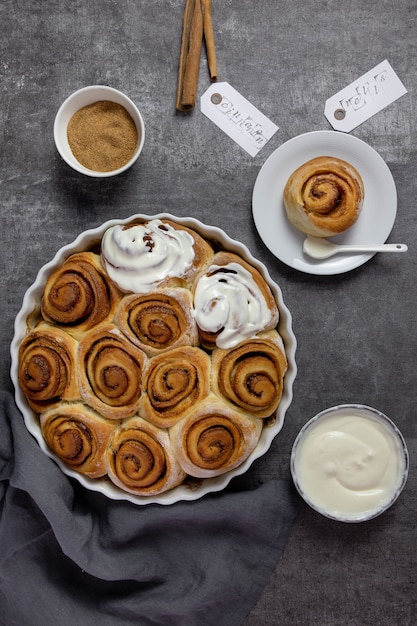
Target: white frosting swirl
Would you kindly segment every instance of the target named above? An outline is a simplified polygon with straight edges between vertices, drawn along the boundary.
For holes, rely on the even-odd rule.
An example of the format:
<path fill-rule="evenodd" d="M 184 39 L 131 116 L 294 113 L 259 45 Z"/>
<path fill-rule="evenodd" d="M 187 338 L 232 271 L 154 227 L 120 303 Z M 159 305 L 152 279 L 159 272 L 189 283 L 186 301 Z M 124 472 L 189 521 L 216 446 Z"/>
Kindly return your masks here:
<path fill-rule="evenodd" d="M 185 230 L 178 230 L 158 219 L 154 219 L 145 224 L 138 224 L 125 229 L 122 225 L 116 225 L 108 229 L 105 233 L 102 240 L 102 255 L 108 275 L 124 292 L 143 293 L 151 291 L 157 285 L 167 278 L 184 276 L 194 261 L 193 237 Z"/>
<path fill-rule="evenodd" d="M 365 414 L 355 414 L 353 408 L 352 413 L 340 414 L 329 413 L 311 424 L 305 431 L 299 442 L 294 459 L 294 468 L 299 486 L 307 500 L 326 513 L 343 520 L 356 520 L 376 512 L 388 504 L 396 494 L 404 475 L 404 458 L 399 441 L 388 423 Z"/>
<path fill-rule="evenodd" d="M 225 266 L 212 265 L 199 280 L 196 287 L 194 299 L 194 313 L 198 326 L 205 332 L 219 333 L 216 339 L 216 345 L 221 348 L 226 349 L 233 347 L 246 338 L 253 337 L 271 321 L 271 313 L 264 296 L 249 271 L 237 263 L 232 262 Z"/>

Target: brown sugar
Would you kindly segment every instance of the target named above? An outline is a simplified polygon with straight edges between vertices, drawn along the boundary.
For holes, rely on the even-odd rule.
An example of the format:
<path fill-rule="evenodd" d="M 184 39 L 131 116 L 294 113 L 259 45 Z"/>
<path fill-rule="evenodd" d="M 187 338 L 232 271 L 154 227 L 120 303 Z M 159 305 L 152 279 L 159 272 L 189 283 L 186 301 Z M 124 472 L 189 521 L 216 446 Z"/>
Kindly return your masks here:
<path fill-rule="evenodd" d="M 139 137 L 136 124 L 126 109 L 121 105 L 111 101 L 104 100 L 95 102 L 80 109 L 73 115 L 68 124 L 67 131 L 68 142 L 74 156 L 82 165 L 91 170 L 101 172 L 112 171 L 124 166 L 134 155 L 138 145 Z"/>

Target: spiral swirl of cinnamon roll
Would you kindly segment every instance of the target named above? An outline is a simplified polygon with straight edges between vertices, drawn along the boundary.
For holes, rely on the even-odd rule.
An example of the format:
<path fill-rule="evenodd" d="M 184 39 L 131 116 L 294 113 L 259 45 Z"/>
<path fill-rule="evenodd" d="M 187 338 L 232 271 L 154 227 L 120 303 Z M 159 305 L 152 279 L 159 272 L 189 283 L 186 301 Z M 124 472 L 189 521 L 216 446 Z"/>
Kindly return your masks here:
<path fill-rule="evenodd" d="M 144 388 L 145 392 L 141 401 L 140 414 L 157 426 L 164 428 L 170 427 L 180 419 L 209 393 L 210 379 L 210 358 L 204 351 L 196 347 L 183 346 L 169 351 L 150 359 L 144 373 Z"/>
<path fill-rule="evenodd" d="M 238 466 L 246 459 L 256 446 L 262 430 L 262 421 L 247 415 L 231 410 L 215 398 L 210 396 L 185 418 L 170 428 L 170 438 L 175 453 L 182 467 L 189 475 L 200 478 L 208 478 L 220 475 Z"/>
<path fill-rule="evenodd" d="M 233 349 L 227 350 L 216 349 L 213 353 L 212 358 L 213 375 L 212 379 L 214 392 L 236 409 L 247 411 L 260 418 L 272 416 L 279 404 L 282 394 L 284 376 L 287 368 L 287 363 L 282 341 L 277 331 L 273 330 L 261 334 L 256 338 L 243 342 Z"/>
<path fill-rule="evenodd" d="M 138 410 L 141 393 L 141 387 L 142 373 L 146 357 L 143 352 L 129 343 L 118 328 L 110 324 L 102 324 L 85 336 L 79 344 L 78 363 L 81 396 L 90 406 L 106 417 L 112 419 L 120 419 L 132 416 Z"/>
<path fill-rule="evenodd" d="M 115 433 L 107 455 L 107 469 L 109 478 L 117 485 L 126 491 L 140 495 L 153 495 L 166 491 L 182 482 L 185 477 L 185 473 L 180 466 L 171 451 L 169 437 L 167 432 L 155 427 L 140 417 L 134 417 L 125 422 L 119 431 Z"/>
<path fill-rule="evenodd" d="M 51 408 L 41 414 L 40 419 L 42 434 L 48 446 L 53 453 L 70 468 L 91 478 L 96 478 L 106 475 L 106 459 L 105 455 L 114 431 L 114 424 L 104 419 L 88 407 L 81 403 L 74 403 Z"/>
<path fill-rule="evenodd" d="M 362 179 L 359 173 L 350 163 L 338 158 L 324 156 L 315 158 L 305 163 L 292 173 L 288 180 L 284 189 L 283 197 L 285 209 L 289 220 L 298 230 L 304 233 L 319 237 L 334 236 L 344 231 L 355 223 L 359 216 L 363 204 L 364 194 L 364 187 Z"/>
<path fill-rule="evenodd" d="M 120 298 L 120 293 L 106 278 L 101 267 L 99 256 L 91 252 L 81 252 L 71 256 L 49 277 L 45 286 L 42 302 L 42 314 L 45 320 L 63 327 L 70 333 L 79 338 L 82 334 L 108 318 L 114 311 L 115 306 Z"/>
<path fill-rule="evenodd" d="M 18 362 L 18 376 L 19 384 L 31 407 L 38 412 L 42 411 L 50 405 L 64 399 L 71 400 L 78 398 L 78 388 L 75 372 L 75 358 L 77 343 L 74 339 L 59 329 L 53 329 L 45 324 L 40 324 L 36 329 L 31 331 L 20 344 Z"/>
<path fill-rule="evenodd" d="M 148 294 L 126 296 L 120 303 L 116 313 L 115 321 L 124 334 L 136 345 L 142 349 L 149 355 L 155 355 L 163 351 L 183 345 L 197 345 L 199 339 L 197 327 L 192 314 L 192 298 L 190 290 L 179 288 L 174 289 L 164 289 Z"/>

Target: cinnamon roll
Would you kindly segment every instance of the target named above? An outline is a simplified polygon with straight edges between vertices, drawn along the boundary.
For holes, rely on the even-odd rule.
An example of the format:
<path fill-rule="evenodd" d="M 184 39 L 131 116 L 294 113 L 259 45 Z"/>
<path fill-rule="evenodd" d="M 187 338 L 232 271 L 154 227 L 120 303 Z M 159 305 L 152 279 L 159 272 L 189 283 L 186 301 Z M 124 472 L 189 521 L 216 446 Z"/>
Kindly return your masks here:
<path fill-rule="evenodd" d="M 142 349 L 149 355 L 155 355 L 167 350 L 183 345 L 197 345 L 199 341 L 198 330 L 192 312 L 193 305 L 191 291 L 181 288 L 169 288 L 146 294 L 136 294 L 124 296 L 116 312 L 115 322 L 130 341 Z"/>
<path fill-rule="evenodd" d="M 76 340 L 63 331 L 43 323 L 41 323 L 24 338 L 19 348 L 18 361 L 18 375 L 19 385 L 33 410 L 40 412 L 49 406 L 63 400 L 73 400 L 79 398 L 79 394 L 75 369 L 77 344 Z"/>
<path fill-rule="evenodd" d="M 115 225 L 107 230 L 102 239 L 101 253 L 103 264 L 108 274 L 123 292 L 144 293 L 154 291 L 156 287 L 173 286 L 188 286 L 192 281 L 196 273 L 214 255 L 211 245 L 195 231 L 169 220 L 154 219 L 144 223 L 133 222 L 126 225 Z"/>
<path fill-rule="evenodd" d="M 81 395 L 85 402 L 104 416 L 110 419 L 122 419 L 133 416 L 138 411 L 142 387 L 141 382 L 146 356 L 141 350 L 129 343 L 119 329 L 111 324 L 101 324 L 91 331 L 80 341 L 78 353 L 78 369 Z"/>
<path fill-rule="evenodd" d="M 107 470 L 110 480 L 125 491 L 135 494 L 149 496 L 164 492 L 180 484 L 184 479 L 186 475 L 171 450 L 168 432 L 155 427 L 144 419 L 137 416 L 124 422 L 120 429 L 116 431 L 107 453 Z"/>
<path fill-rule="evenodd" d="M 92 252 L 81 252 L 71 256 L 58 268 L 51 274 L 46 283 L 42 299 L 41 312 L 45 320 L 65 328 L 71 334 L 79 339 L 85 332 L 111 317 L 121 294 L 111 282 L 107 280 L 102 268 L 99 255 Z"/>
<path fill-rule="evenodd" d="M 211 349 L 216 346 L 223 348 L 231 348 L 246 338 L 255 336 L 261 331 L 271 329 L 277 325 L 279 316 L 277 304 L 269 286 L 258 270 L 245 261 L 239 256 L 233 253 L 223 251 L 216 254 L 205 271 L 198 276 L 194 288 L 194 297 L 195 317 L 200 332 L 201 342 L 206 348 Z"/>
<path fill-rule="evenodd" d="M 359 173 L 350 163 L 335 157 L 324 156 L 314 158 L 302 165 L 291 174 L 284 188 L 283 197 L 286 213 L 290 222 L 301 232 L 318 237 L 334 236 L 344 231 L 354 224 L 358 218 L 363 204 L 364 194 L 364 187 L 362 179 Z"/>
<path fill-rule="evenodd" d="M 144 393 L 141 401 L 140 414 L 157 426 L 164 428 L 170 427 L 185 415 L 192 408 L 208 395 L 210 383 L 210 357 L 198 347 L 184 346 L 164 353 L 149 360 L 144 372 Z"/>
<path fill-rule="evenodd" d="M 229 350 L 215 349 L 212 354 L 212 387 L 214 392 L 231 406 L 238 410 L 247 411 L 259 418 L 270 417 L 276 411 L 282 395 L 283 381 L 287 367 L 287 363 L 282 340 L 277 331 L 273 330 L 261 334 L 256 338 L 247 340 Z"/>
<path fill-rule="evenodd" d="M 210 478 L 227 472 L 242 464 L 255 448 L 259 439 L 262 429 L 262 421 L 237 411 L 231 410 L 216 398 L 211 395 L 201 403 L 186 417 L 169 429 L 170 440 L 175 454 L 180 464 L 189 475 L 199 478 Z"/>
<path fill-rule="evenodd" d="M 114 423 L 107 421 L 90 408 L 81 403 L 63 404 L 47 410 L 40 417 L 41 431 L 46 443 L 53 454 L 70 468 L 91 478 L 103 477 L 106 473 L 106 453 L 115 427 Z"/>

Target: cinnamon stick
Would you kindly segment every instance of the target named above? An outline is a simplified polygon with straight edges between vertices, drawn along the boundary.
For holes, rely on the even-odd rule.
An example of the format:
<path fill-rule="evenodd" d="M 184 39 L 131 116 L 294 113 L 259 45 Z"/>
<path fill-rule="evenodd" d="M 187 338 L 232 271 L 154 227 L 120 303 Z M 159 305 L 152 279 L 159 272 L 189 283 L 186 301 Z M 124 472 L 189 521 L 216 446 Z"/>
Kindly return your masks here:
<path fill-rule="evenodd" d="M 187 111 L 194 108 L 196 101 L 203 33 L 203 18 L 201 4 L 201 0 L 186 0 L 184 12 L 183 25 L 177 88 L 176 108 L 181 111 Z"/>
<path fill-rule="evenodd" d="M 212 19 L 211 4 L 211 0 L 201 0 L 203 13 L 203 29 L 208 61 L 208 67 L 211 82 L 216 82 L 218 76 L 217 69 L 217 63 L 215 45 Z"/>

